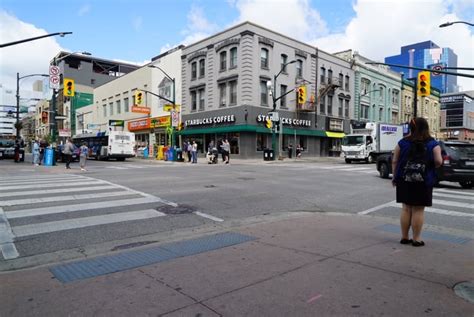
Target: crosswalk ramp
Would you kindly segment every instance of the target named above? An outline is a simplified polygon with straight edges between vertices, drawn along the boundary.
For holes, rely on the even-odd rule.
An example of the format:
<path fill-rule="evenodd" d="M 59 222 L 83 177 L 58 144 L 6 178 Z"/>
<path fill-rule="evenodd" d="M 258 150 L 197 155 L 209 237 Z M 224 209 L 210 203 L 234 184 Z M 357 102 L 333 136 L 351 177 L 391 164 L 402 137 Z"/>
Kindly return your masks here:
<path fill-rule="evenodd" d="M 454 217 L 459 217 L 465 219 L 474 220 L 474 192 L 467 190 L 444 188 L 434 188 L 433 193 L 433 201 L 432 199 L 433 206 L 425 208 L 425 212 L 440 215 Z M 362 215 L 373 214 L 371 213 L 381 212 L 387 208 L 397 207 L 401 209 L 401 205 L 394 200 L 359 212 L 357 213 Z"/>
<path fill-rule="evenodd" d="M 4 259 L 12 259 L 20 256 L 15 246 L 15 242 L 26 237 L 105 225 L 159 218 L 167 215 L 157 210 L 161 206 L 177 207 L 177 204 L 149 194 L 106 181 L 81 175 L 69 174 L 67 175 L 37 175 L 33 177 L 16 177 L 12 180 L 0 180 L 0 249 Z M 195 215 L 211 219 L 207 214 L 195 212 Z"/>

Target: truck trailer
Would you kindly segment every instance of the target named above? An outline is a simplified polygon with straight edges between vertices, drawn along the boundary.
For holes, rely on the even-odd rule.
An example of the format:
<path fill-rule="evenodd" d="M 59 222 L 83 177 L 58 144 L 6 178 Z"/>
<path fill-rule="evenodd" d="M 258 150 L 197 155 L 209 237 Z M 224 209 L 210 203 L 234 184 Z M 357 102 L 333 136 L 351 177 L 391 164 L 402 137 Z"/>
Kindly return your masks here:
<path fill-rule="evenodd" d="M 403 136 L 403 126 L 400 125 L 376 122 L 369 122 L 365 123 L 360 123 L 352 125 L 352 132 L 344 137 L 342 143 L 342 150 L 346 163 L 351 163 L 354 161 L 364 161 L 368 163 L 375 162 L 378 156 L 393 151 L 398 142 Z"/>

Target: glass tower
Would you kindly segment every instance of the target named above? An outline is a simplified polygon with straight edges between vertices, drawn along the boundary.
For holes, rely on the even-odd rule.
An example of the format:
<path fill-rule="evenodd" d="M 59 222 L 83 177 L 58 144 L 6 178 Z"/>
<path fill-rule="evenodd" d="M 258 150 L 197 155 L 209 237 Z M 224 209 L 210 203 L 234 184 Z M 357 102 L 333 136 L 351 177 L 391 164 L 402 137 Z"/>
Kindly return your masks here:
<path fill-rule="evenodd" d="M 431 41 L 426 41 L 401 47 L 401 54 L 387 57 L 385 59 L 385 63 L 403 65 L 431 69 L 436 66 L 447 67 L 457 67 L 457 55 L 449 48 L 441 48 Z M 457 80 L 457 76 L 441 74 L 437 75 L 433 73 L 431 75 L 431 86 L 439 89 L 441 93 L 450 93 L 458 91 Z M 397 72 L 404 73 L 404 78 L 416 78 L 419 71 L 418 70 L 395 67 L 391 67 L 391 69 Z M 456 72 L 456 70 L 447 70 L 452 72 Z"/>

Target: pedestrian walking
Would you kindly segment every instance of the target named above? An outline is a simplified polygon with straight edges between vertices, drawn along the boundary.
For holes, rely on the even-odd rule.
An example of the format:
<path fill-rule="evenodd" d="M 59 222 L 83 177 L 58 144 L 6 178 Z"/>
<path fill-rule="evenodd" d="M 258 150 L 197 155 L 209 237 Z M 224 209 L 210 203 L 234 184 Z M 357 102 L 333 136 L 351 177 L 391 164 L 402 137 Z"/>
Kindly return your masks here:
<path fill-rule="evenodd" d="M 74 146 L 70 139 L 68 138 L 65 145 L 64 146 L 62 152 L 66 162 L 66 169 L 70 169 L 70 164 L 72 159 L 72 155 L 74 151 Z"/>
<path fill-rule="evenodd" d="M 86 143 L 85 142 L 81 145 L 80 150 L 80 167 L 82 171 L 86 171 L 85 166 L 86 166 L 86 162 L 88 157 L 89 148 L 88 148 Z"/>
<path fill-rule="evenodd" d="M 190 142 L 188 142 L 187 151 L 188 158 L 188 162 L 191 162 L 192 156 L 193 144 Z"/>
<path fill-rule="evenodd" d="M 295 154 L 296 154 L 296 158 L 301 158 L 301 153 L 303 149 L 300 145 L 301 144 L 297 144 Z"/>
<path fill-rule="evenodd" d="M 436 177 L 435 168 L 441 166 L 442 162 L 441 149 L 438 142 L 430 136 L 429 125 L 425 118 L 414 118 L 409 122 L 410 134 L 399 141 L 394 151 L 392 162 L 392 168 L 393 174 L 392 183 L 396 188 L 396 201 L 403 204 L 400 217 L 401 233 L 402 237 L 400 241 L 401 244 L 410 244 L 415 247 L 424 246 L 425 244 L 421 239 L 421 233 L 424 221 L 424 209 L 428 206 L 432 206 L 432 197 L 433 187 L 436 181 Z M 412 240 L 409 235 L 410 227 L 412 231 Z"/>
<path fill-rule="evenodd" d="M 40 148 L 39 144 L 37 140 L 34 140 L 32 148 L 33 160 L 32 164 L 33 163 L 36 167 L 37 166 L 39 165 L 40 155 Z"/>
<path fill-rule="evenodd" d="M 222 152 L 223 162 L 225 162 L 225 164 L 229 164 L 230 154 L 230 145 L 227 139 L 224 139 L 222 142 L 221 146 Z"/>
<path fill-rule="evenodd" d="M 20 154 L 20 148 L 21 148 L 20 144 L 20 140 L 18 139 L 15 140 L 14 149 L 14 161 L 15 163 L 19 163 L 21 159 Z"/>
<path fill-rule="evenodd" d="M 288 158 L 291 159 L 292 157 L 293 152 L 293 148 L 292 143 L 289 143 L 289 144 L 287 148 L 288 154 Z"/>
<path fill-rule="evenodd" d="M 196 164 L 197 162 L 197 143 L 194 141 L 193 140 L 192 147 L 192 163 Z"/>

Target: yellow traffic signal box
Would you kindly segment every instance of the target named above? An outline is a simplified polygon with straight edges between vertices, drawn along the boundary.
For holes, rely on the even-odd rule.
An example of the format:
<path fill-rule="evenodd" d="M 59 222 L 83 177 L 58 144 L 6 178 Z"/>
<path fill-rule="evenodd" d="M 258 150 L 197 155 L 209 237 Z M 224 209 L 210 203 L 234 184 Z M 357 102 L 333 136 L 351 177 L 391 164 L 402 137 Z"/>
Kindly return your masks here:
<path fill-rule="evenodd" d="M 75 94 L 75 86 L 74 81 L 73 79 L 65 78 L 64 79 L 63 84 L 64 82 L 63 89 L 63 95 L 67 97 L 73 97 Z"/>
<path fill-rule="evenodd" d="M 140 90 L 136 90 L 134 95 L 135 99 L 135 105 L 141 105 L 143 101 L 143 94 Z"/>
<path fill-rule="evenodd" d="M 297 98 L 298 104 L 302 105 L 303 104 L 305 103 L 307 98 L 306 93 L 306 86 L 299 86 L 297 92 Z"/>
<path fill-rule="evenodd" d="M 417 90 L 417 95 L 420 96 L 429 96 L 430 94 L 430 72 L 426 71 L 422 71 L 418 73 Z"/>

